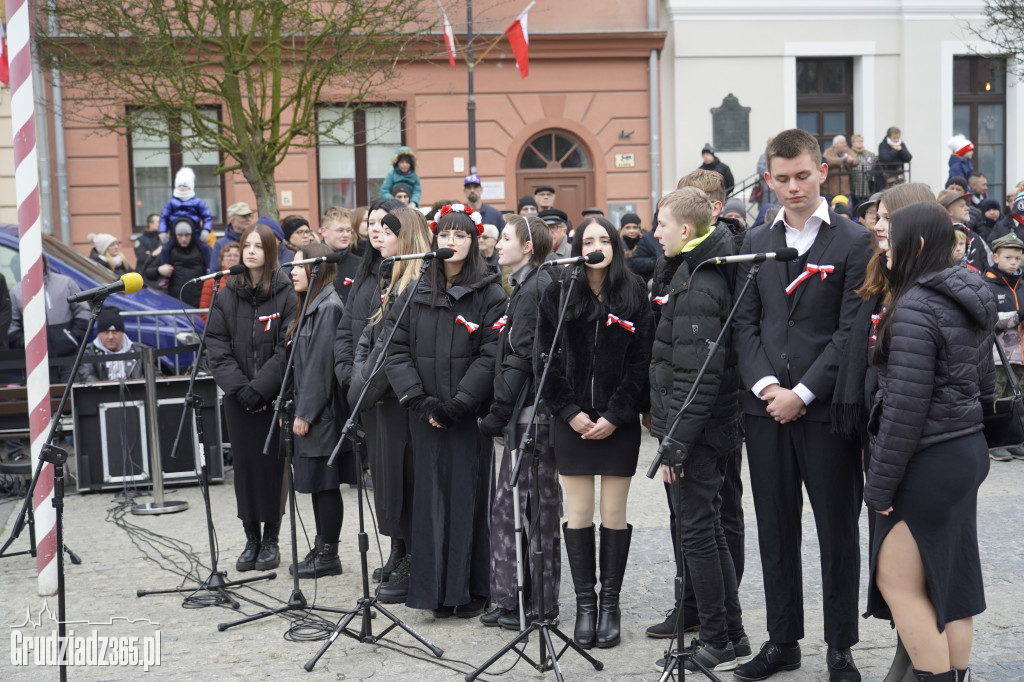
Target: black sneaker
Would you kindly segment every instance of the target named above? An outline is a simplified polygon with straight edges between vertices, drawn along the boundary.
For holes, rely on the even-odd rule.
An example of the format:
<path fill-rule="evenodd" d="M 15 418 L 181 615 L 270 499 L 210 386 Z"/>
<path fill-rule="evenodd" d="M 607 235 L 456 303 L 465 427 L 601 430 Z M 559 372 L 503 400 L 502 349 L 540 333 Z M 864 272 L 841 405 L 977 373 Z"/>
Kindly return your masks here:
<path fill-rule="evenodd" d="M 479 617 L 487 607 L 489 601 L 488 597 L 471 597 L 470 602 L 458 606 L 455 610 L 456 617 L 466 619 Z"/>
<path fill-rule="evenodd" d="M 748 637 L 744 635 L 731 641 L 737 661 L 740 664 L 745 663 L 753 657 Z"/>
<path fill-rule="evenodd" d="M 432 614 L 435 619 L 445 619 L 454 615 L 456 611 L 456 607 L 452 606 L 439 605 L 439 606 L 431 610 Z"/>
<path fill-rule="evenodd" d="M 387 582 L 381 584 L 377 594 L 378 600 L 382 603 L 404 603 L 408 595 L 411 559 L 411 555 L 405 555 L 398 564 Z"/>
<path fill-rule="evenodd" d="M 707 642 L 695 639 L 692 658 L 685 661 L 685 668 L 690 671 L 698 671 L 700 667 L 696 666 L 697 661 L 710 671 L 715 672 L 734 670 L 738 665 L 732 643 L 727 641 L 724 646 L 719 647 Z"/>
<path fill-rule="evenodd" d="M 830 682 L 861 682 L 861 676 L 854 662 L 850 648 L 834 648 L 830 646 L 827 651 L 826 659 Z"/>
<path fill-rule="evenodd" d="M 519 611 L 515 609 L 499 619 L 498 623 L 504 629 L 514 631 L 520 631 L 520 624 Z M 557 605 L 549 610 L 545 617 L 545 620 L 554 621 L 557 625 L 559 613 L 559 608 Z M 526 614 L 526 622 L 528 626 L 537 620 L 537 616 L 536 612 L 530 611 Z"/>
<path fill-rule="evenodd" d="M 765 679 L 782 670 L 794 670 L 799 669 L 801 656 L 799 644 L 786 646 L 768 641 L 763 644 L 759 653 L 748 662 L 737 667 L 733 672 L 736 678 L 745 682 L 751 682 Z"/>
<path fill-rule="evenodd" d="M 990 457 L 993 461 L 1004 462 L 1012 461 L 1013 457 L 1012 454 L 1005 448 L 998 448 L 989 450 Z"/>
<path fill-rule="evenodd" d="M 491 611 L 480 616 L 479 620 L 484 626 L 491 627 L 499 627 L 500 625 L 499 620 L 503 617 L 510 613 L 518 613 L 512 610 L 501 607 L 497 607 Z"/>
<path fill-rule="evenodd" d="M 660 673 L 664 671 L 666 664 L 667 657 L 670 651 L 666 651 L 665 655 L 654 663 L 654 669 Z M 692 653 L 698 639 L 693 638 L 688 646 L 684 647 L 680 653 Z M 678 662 L 677 660 L 676 666 L 678 666 Z"/>
<path fill-rule="evenodd" d="M 1016 446 L 1007 449 L 1013 458 L 1019 460 L 1024 460 L 1024 447 L 1020 446 Z"/>
<path fill-rule="evenodd" d="M 667 612 L 665 620 L 660 623 L 648 627 L 645 634 L 649 637 L 654 638 L 670 638 L 675 636 L 677 624 L 676 621 L 676 609 Z M 700 624 L 698 619 L 695 614 L 691 615 L 684 611 L 684 622 L 683 624 L 684 632 L 693 632 L 699 630 Z"/>

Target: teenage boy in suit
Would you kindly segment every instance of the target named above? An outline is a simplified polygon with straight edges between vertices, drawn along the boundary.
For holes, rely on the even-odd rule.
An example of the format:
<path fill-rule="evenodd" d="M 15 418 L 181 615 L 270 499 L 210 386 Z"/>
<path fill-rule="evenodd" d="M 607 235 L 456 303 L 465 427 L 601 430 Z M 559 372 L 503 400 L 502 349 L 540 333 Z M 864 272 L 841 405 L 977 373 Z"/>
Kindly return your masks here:
<path fill-rule="evenodd" d="M 760 680 L 800 666 L 799 640 L 804 637 L 801 553 L 801 512 L 804 487 L 813 509 L 820 548 L 824 609 L 824 633 L 830 682 L 860 682 L 850 648 L 858 641 L 859 553 L 859 516 L 863 489 L 859 444 L 831 432 L 830 405 L 838 368 L 860 301 L 855 291 L 863 282 L 870 251 L 868 231 L 831 211 L 819 191 L 829 172 L 815 137 L 796 128 L 779 133 L 765 149 L 768 167 L 764 177 L 784 207 L 773 222 L 747 232 L 740 253 L 761 253 L 796 247 L 800 258 L 790 262 L 768 261 L 762 264 L 735 316 L 734 338 L 741 380 L 747 390 L 741 391 L 750 476 L 758 528 L 769 635 L 759 654 L 734 672 L 740 680 Z M 743 285 L 752 266 L 748 262 L 737 269 L 736 292 Z"/>

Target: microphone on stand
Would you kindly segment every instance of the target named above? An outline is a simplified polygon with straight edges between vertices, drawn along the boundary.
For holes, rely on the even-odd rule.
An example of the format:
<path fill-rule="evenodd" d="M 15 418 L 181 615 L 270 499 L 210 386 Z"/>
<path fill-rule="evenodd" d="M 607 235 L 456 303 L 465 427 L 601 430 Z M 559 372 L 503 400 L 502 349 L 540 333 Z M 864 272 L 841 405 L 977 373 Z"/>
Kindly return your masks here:
<path fill-rule="evenodd" d="M 760 263 L 770 260 L 785 261 L 792 261 L 799 257 L 799 253 L 796 248 L 786 247 L 774 252 L 736 255 L 711 258 L 702 263 L 712 265 L 738 263 L 743 263 L 747 262 Z"/>
<path fill-rule="evenodd" d="M 289 267 L 311 265 L 326 263 L 337 263 L 344 257 L 345 253 L 344 251 L 335 251 L 327 255 L 318 257 L 316 257 L 293 261 L 281 265 L 281 267 Z"/>
<path fill-rule="evenodd" d="M 602 262 L 605 258 L 604 253 L 599 251 L 595 251 L 583 256 L 577 257 L 571 257 L 546 261 L 540 266 L 565 265 L 594 264 Z"/>
<path fill-rule="evenodd" d="M 129 294 L 134 293 L 142 289 L 144 285 L 144 281 L 141 275 L 135 272 L 123 274 L 120 279 L 112 283 L 89 289 L 78 293 L 67 298 L 67 303 L 76 303 L 86 301 L 91 301 L 100 298 L 105 298 L 111 294 L 124 292 Z"/>
<path fill-rule="evenodd" d="M 246 272 L 246 267 L 241 264 L 237 264 L 227 269 L 209 274 L 189 280 L 186 285 L 202 282 L 211 279 L 218 279 L 224 276 L 233 275 L 240 275 Z"/>
<path fill-rule="evenodd" d="M 410 260 L 428 260 L 436 258 L 442 260 L 446 260 L 454 256 L 454 250 L 447 248 L 440 248 L 434 251 L 416 254 L 409 254 L 385 258 L 384 261 L 389 261 L 394 262 Z"/>

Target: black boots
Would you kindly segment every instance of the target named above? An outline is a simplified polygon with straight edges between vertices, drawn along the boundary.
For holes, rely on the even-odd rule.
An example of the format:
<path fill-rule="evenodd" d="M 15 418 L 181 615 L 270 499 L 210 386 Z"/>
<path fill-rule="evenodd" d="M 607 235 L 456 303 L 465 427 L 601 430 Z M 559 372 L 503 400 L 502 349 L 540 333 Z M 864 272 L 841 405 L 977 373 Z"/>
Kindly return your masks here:
<path fill-rule="evenodd" d="M 929 672 L 916 670 L 914 668 L 913 673 L 919 682 L 958 682 L 958 674 L 956 669 L 951 668 L 949 671 L 943 673 L 935 674 Z"/>
<path fill-rule="evenodd" d="M 562 530 L 576 596 L 577 607 L 574 634 L 574 640 L 581 648 L 588 649 L 593 647 L 596 641 L 597 599 L 596 589 L 595 540 L 594 525 L 581 529 L 570 529 L 563 523 Z"/>
<path fill-rule="evenodd" d="M 236 561 L 236 570 L 242 572 L 254 570 L 257 557 L 260 547 L 261 534 L 259 522 L 251 521 L 243 521 L 243 527 L 246 538 L 246 544 L 244 549 Z"/>
<path fill-rule="evenodd" d="M 626 529 L 618 530 L 608 529 L 601 525 L 600 557 L 599 561 L 601 574 L 600 602 L 596 640 L 598 648 L 609 648 L 618 645 L 620 641 L 620 618 L 619 597 L 630 546 L 632 526 L 627 524 Z"/>
<path fill-rule="evenodd" d="M 299 565 L 298 578 L 317 578 L 342 574 L 341 562 L 338 556 L 338 545 L 334 543 L 321 543 L 318 552 L 307 562 Z"/>
<path fill-rule="evenodd" d="M 383 567 L 375 568 L 372 575 L 373 582 L 387 582 L 391 574 L 401 560 L 406 554 L 406 548 L 404 540 L 391 538 L 391 545 L 390 554 Z"/>
<path fill-rule="evenodd" d="M 262 539 L 259 546 L 259 551 L 255 561 L 255 569 L 260 571 L 269 570 L 278 567 L 280 563 L 280 557 L 278 543 L 278 539 L 280 528 L 280 522 L 272 523 L 264 523 Z"/>

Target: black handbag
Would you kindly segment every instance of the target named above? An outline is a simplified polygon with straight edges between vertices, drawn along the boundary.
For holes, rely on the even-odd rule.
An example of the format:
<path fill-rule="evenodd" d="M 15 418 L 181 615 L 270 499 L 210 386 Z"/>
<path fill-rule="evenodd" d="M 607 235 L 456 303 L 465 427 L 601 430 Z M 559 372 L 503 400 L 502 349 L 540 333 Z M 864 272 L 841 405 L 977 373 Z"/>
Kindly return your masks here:
<path fill-rule="evenodd" d="M 997 339 L 995 345 L 1014 396 L 994 400 L 983 405 L 984 435 L 990 448 L 1016 447 L 1024 444 L 1024 398 L 1015 374 L 1011 368 L 1003 350 Z"/>

